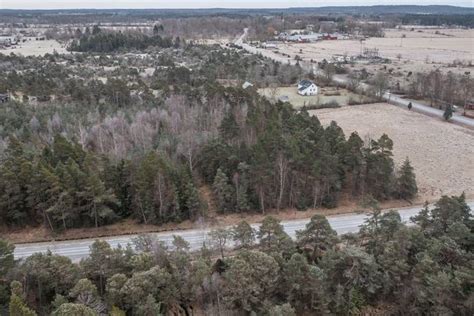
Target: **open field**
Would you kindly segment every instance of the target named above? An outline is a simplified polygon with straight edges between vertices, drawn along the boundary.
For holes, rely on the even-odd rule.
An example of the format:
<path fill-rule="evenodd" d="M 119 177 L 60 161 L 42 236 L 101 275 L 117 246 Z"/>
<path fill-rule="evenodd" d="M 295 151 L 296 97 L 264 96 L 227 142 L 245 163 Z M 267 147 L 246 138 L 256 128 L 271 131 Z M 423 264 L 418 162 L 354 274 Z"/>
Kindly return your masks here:
<path fill-rule="evenodd" d="M 468 198 L 474 198 L 474 132 L 467 129 L 413 112 L 384 103 L 363 105 L 333 109 L 325 109 L 310 111 L 315 115 L 326 125 L 335 120 L 343 129 L 347 136 L 356 130 L 363 139 L 378 138 L 385 132 L 394 142 L 394 161 L 399 166 L 407 156 L 410 159 L 417 175 L 419 190 L 419 197 L 416 202 L 432 201 L 444 194 L 450 195 L 465 192 Z"/>
<path fill-rule="evenodd" d="M 62 44 L 55 40 L 46 40 L 40 41 L 34 40 L 30 40 L 17 45 L 16 46 L 3 49 L 0 49 L 0 53 L 7 54 L 13 53 L 18 55 L 29 56 L 40 56 L 44 55 L 48 53 L 52 54 L 56 51 L 57 53 L 62 54 L 69 53 L 66 49 L 65 45 Z"/>
<path fill-rule="evenodd" d="M 400 68 L 401 71 L 428 71 L 441 67 L 446 71 L 450 70 L 459 73 L 472 70 L 468 63 L 474 64 L 474 30 L 456 29 L 427 29 L 411 31 L 407 30 L 390 29 L 385 31 L 385 38 L 370 38 L 361 43 L 359 40 L 346 40 L 324 41 L 313 43 L 292 43 L 278 44 L 279 52 L 288 54 L 292 56 L 299 55 L 305 60 L 311 60 L 320 61 L 324 59 L 331 60 L 334 54 L 345 54 L 352 56 L 360 54 L 363 48 L 378 48 L 381 57 L 392 59 L 391 67 Z M 370 71 L 381 65 L 374 65 L 356 64 L 356 68 L 366 67 Z M 452 68 L 447 66 L 457 60 L 465 65 Z"/>
<path fill-rule="evenodd" d="M 298 94 L 296 86 L 294 87 L 263 88 L 258 90 L 260 94 L 266 97 L 271 101 L 277 100 L 283 97 L 288 97 L 288 101 L 296 108 L 300 108 L 304 106 L 317 106 L 337 102 L 337 105 L 347 105 L 350 99 L 357 102 L 363 101 L 365 97 L 353 93 L 345 89 L 336 89 L 332 87 L 324 88 L 320 88 L 320 92 L 318 95 L 310 96 L 303 96 Z"/>

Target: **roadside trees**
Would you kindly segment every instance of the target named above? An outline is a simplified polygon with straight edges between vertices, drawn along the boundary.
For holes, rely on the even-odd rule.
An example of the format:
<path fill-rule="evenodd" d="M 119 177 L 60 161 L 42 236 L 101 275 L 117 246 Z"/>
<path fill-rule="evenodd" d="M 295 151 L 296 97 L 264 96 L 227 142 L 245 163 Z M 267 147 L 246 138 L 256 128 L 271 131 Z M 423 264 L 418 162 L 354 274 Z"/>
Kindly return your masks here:
<path fill-rule="evenodd" d="M 284 230 L 279 220 L 271 216 L 267 216 L 263 221 L 257 234 L 260 241 L 260 246 L 262 250 L 268 253 L 277 254 L 290 254 L 293 250 L 293 243 L 291 239 L 288 235 Z"/>
<path fill-rule="evenodd" d="M 224 258 L 224 253 L 226 245 L 226 244 L 231 237 L 231 231 L 228 230 L 224 228 L 219 228 L 215 230 L 212 230 L 209 234 L 210 240 L 213 247 L 214 248 L 219 251 L 219 252 L 221 256 L 223 260 Z"/>
<path fill-rule="evenodd" d="M 252 247 L 255 242 L 255 231 L 247 222 L 243 221 L 242 221 L 234 227 L 232 231 L 232 236 L 233 240 L 239 247 L 244 248 L 248 248 Z"/>
<path fill-rule="evenodd" d="M 447 105 L 443 114 L 444 119 L 447 121 L 453 116 L 453 112 L 454 112 L 452 107 L 451 105 Z"/>
<path fill-rule="evenodd" d="M 229 267 L 223 276 L 225 281 L 223 289 L 223 296 L 224 300 L 230 308 L 239 308 L 249 313 L 254 312 L 258 314 L 264 309 L 266 304 L 276 289 L 278 279 L 279 269 L 278 263 L 270 256 L 264 253 L 257 251 L 248 251 L 244 250 L 237 255 L 229 260 Z"/>
<path fill-rule="evenodd" d="M 336 72 L 336 69 L 333 63 L 326 63 L 324 66 L 323 70 L 326 83 L 327 84 L 328 84 L 332 81 L 333 77 Z"/>
<path fill-rule="evenodd" d="M 297 245 L 304 250 L 308 254 L 308 258 L 311 263 L 317 261 L 322 255 L 326 251 L 334 247 L 337 241 L 337 233 L 333 230 L 325 217 L 321 215 L 314 215 L 304 230 L 298 231 L 296 232 L 297 238 Z"/>
<path fill-rule="evenodd" d="M 389 84 L 388 78 L 386 74 L 380 71 L 378 72 L 377 72 L 372 81 L 373 82 L 374 94 L 378 99 L 382 99 L 384 95 L 388 88 Z"/>
<path fill-rule="evenodd" d="M 397 179 L 397 193 L 398 197 L 405 200 L 409 200 L 415 197 L 418 191 L 416 181 L 416 177 L 413 169 L 408 158 L 404 162 L 399 171 L 399 175 Z"/>

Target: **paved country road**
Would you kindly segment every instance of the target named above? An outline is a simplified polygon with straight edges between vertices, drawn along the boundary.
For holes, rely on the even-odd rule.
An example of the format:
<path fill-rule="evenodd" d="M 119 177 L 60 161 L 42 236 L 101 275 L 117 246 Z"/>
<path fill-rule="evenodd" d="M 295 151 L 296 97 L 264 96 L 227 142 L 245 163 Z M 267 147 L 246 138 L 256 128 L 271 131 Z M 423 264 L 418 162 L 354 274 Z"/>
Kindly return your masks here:
<path fill-rule="evenodd" d="M 50 251 L 55 254 L 66 256 L 70 258 L 74 261 L 77 261 L 88 256 L 90 246 L 96 239 L 89 239 L 52 242 L 48 242 L 25 244 L 17 244 L 14 253 L 16 259 L 26 258 L 34 253 Z M 173 239 L 173 235 L 177 235 L 183 237 L 190 245 L 191 250 L 198 250 L 208 239 L 208 234 L 211 229 L 196 229 L 158 233 L 152 233 L 151 235 L 159 240 L 164 242 L 169 246 Z M 359 232 L 359 227 L 368 216 L 364 214 L 346 214 L 344 215 L 330 216 L 328 219 L 331 226 L 340 234 L 355 232 Z M 294 220 L 281 222 L 286 232 L 294 239 L 297 231 L 303 229 L 310 219 L 304 219 L 302 220 Z M 113 247 L 124 246 L 132 243 L 132 239 L 138 235 L 128 235 L 103 238 L 98 239 L 106 241 Z M 402 209 L 398 210 L 404 223 L 410 224 L 410 217 L 414 216 L 421 210 L 421 206 Z M 470 209 L 474 209 L 474 202 L 469 202 Z M 252 224 L 254 228 L 258 229 L 259 224 Z"/>
<path fill-rule="evenodd" d="M 426 115 L 439 118 L 444 120 L 443 115 L 444 111 L 428 106 L 412 100 L 407 100 L 393 94 L 385 93 L 383 99 L 389 103 L 407 109 L 408 103 L 412 101 L 412 108 L 413 110 Z M 244 32 L 234 43 L 249 52 L 255 54 L 260 54 L 277 62 L 294 65 L 296 64 L 296 60 L 278 55 L 271 50 L 259 48 L 243 43 L 248 33 L 248 29 L 244 29 Z M 469 118 L 456 113 L 451 117 L 450 122 L 474 129 L 474 119 Z M 341 75 L 337 75 L 333 76 L 333 82 L 344 84 L 347 82 L 347 78 Z M 315 65 L 307 62 L 300 62 L 300 65 L 316 72 Z M 362 87 L 365 89 L 369 86 L 363 83 Z"/>

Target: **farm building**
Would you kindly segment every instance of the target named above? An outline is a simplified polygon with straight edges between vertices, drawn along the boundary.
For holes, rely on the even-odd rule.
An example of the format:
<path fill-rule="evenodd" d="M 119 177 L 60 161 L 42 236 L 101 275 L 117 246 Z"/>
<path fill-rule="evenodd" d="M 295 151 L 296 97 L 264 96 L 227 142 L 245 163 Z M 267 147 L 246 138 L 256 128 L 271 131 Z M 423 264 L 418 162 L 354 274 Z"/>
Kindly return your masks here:
<path fill-rule="evenodd" d="M 309 80 L 301 80 L 298 84 L 298 94 L 305 96 L 317 95 L 319 89 L 315 83 Z"/>

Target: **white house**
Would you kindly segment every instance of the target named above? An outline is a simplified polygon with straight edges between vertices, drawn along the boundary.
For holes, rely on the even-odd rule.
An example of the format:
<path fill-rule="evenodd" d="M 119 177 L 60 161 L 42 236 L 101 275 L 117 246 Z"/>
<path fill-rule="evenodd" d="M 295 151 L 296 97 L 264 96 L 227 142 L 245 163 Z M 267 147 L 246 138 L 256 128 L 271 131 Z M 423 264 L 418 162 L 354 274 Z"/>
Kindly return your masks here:
<path fill-rule="evenodd" d="M 301 80 L 298 84 L 298 94 L 305 96 L 316 95 L 318 94 L 319 89 L 317 85 L 313 82 L 309 80 Z"/>
<path fill-rule="evenodd" d="M 253 84 L 247 81 L 243 83 L 242 86 L 243 89 L 246 89 L 250 87 L 253 87 Z"/>

